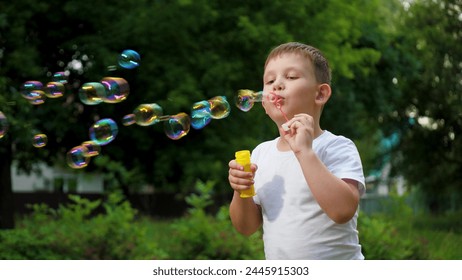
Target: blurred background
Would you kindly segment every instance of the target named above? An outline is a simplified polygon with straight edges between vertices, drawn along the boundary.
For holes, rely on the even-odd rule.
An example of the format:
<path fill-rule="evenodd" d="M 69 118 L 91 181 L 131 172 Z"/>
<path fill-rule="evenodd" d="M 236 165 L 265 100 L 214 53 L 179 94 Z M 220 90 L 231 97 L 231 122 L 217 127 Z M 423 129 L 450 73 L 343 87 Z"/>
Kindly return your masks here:
<path fill-rule="evenodd" d="M 275 138 L 278 132 L 258 102 L 246 113 L 234 105 L 239 89 L 259 91 L 262 87 L 263 64 L 270 49 L 287 41 L 299 41 L 318 47 L 329 60 L 333 74 L 333 94 L 323 113 L 321 128 L 353 139 L 360 152 L 367 181 L 367 192 L 361 201 L 359 224 L 360 238 L 366 259 L 460 259 L 462 250 L 462 101 L 462 0 L 384 0 L 356 1 L 274 0 L 235 1 L 175 0 L 49 1 L 16 0 L 0 2 L 0 259 L 257 259 L 263 257 L 260 232 L 249 238 L 239 236 L 230 225 L 226 209 L 233 195 L 227 181 L 228 165 L 236 150 L 253 149 L 259 142 Z M 124 116 L 134 113 L 141 104 L 158 104 L 166 115 L 191 112 L 194 103 L 218 97 L 223 97 L 230 105 L 222 111 L 224 117 L 212 120 L 204 127 L 187 131 L 183 138 L 172 139 L 166 134 L 163 122 L 147 126 L 123 123 Z M 89 132 L 96 122 L 109 118 L 115 123 L 110 142 L 96 147 L 98 155 L 84 158 L 85 166 L 69 165 L 68 152 L 90 139 Z M 130 86 L 121 102 L 90 103 L 81 95 L 86 83 L 99 83 L 107 77 Z M 63 94 L 60 98 L 41 96 L 36 104 L 23 94 L 39 81 L 44 87 L 62 78 Z M 119 63 L 124 50 L 133 50 L 140 56 L 135 67 L 122 67 Z M 46 140 L 34 138 L 42 134 Z"/>

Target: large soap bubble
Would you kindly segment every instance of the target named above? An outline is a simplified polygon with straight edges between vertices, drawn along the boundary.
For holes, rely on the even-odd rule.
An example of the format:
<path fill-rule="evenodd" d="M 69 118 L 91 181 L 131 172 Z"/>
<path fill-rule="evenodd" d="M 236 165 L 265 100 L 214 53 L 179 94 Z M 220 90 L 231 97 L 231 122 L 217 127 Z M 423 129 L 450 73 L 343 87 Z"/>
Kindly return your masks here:
<path fill-rule="evenodd" d="M 102 79 L 101 83 L 105 88 L 106 89 L 105 94 L 102 100 L 106 103 L 117 103 L 121 102 L 125 100 L 129 94 L 130 91 L 128 82 L 125 79 L 116 77 L 106 77 Z"/>
<path fill-rule="evenodd" d="M 149 104 L 141 104 L 135 108 L 133 112 L 135 119 L 136 124 L 140 125 L 141 126 L 147 126 L 155 124 L 155 123 L 159 122 L 159 117 L 163 115 L 163 111 L 161 107 L 156 103 L 151 103 Z"/>
<path fill-rule="evenodd" d="M 210 103 L 206 100 L 194 103 L 191 109 L 191 126 L 195 129 L 201 129 L 203 128 L 210 123 L 212 119 L 211 112 Z"/>
<path fill-rule="evenodd" d="M 92 141 L 98 145 L 106 145 L 113 141 L 117 135 L 118 133 L 118 127 L 116 123 L 111 119 L 110 118 L 106 118 L 98 121 L 90 127 L 89 132 L 90 137 Z"/>
<path fill-rule="evenodd" d="M 49 82 L 44 89 L 45 95 L 49 98 L 57 98 L 62 97 L 65 91 L 65 87 L 63 83 L 59 82 Z"/>
<path fill-rule="evenodd" d="M 126 69 L 133 69 L 139 66 L 140 62 L 140 57 L 139 53 L 133 50 L 127 49 L 122 52 L 119 56 L 118 62 L 120 66 Z"/>
<path fill-rule="evenodd" d="M 207 100 L 210 104 L 211 117 L 214 119 L 222 119 L 226 117 L 230 114 L 230 106 L 225 96 L 217 96 Z"/>
<path fill-rule="evenodd" d="M 26 81 L 21 87 L 21 93 L 24 98 L 29 101 L 30 104 L 37 105 L 43 104 L 45 101 L 46 97 L 45 93 L 43 89 L 43 84 L 39 81 Z"/>
<path fill-rule="evenodd" d="M 263 91 L 256 92 L 248 89 L 241 89 L 240 91 L 239 89 L 235 102 L 236 100 L 236 106 L 242 111 L 247 112 L 253 107 L 255 102 L 262 102 L 263 95 Z"/>
<path fill-rule="evenodd" d="M 164 117 L 161 119 L 165 119 L 164 126 L 164 130 L 166 134 L 169 138 L 173 140 L 177 140 L 187 135 L 190 129 L 190 123 L 191 125 L 190 116 L 183 112 L 172 116 Z"/>
<path fill-rule="evenodd" d="M 68 166 L 74 169 L 80 169 L 85 167 L 89 164 L 90 158 L 88 155 L 88 149 L 84 146 L 81 145 L 79 146 L 74 147 L 67 152 L 66 159 Z"/>
<path fill-rule="evenodd" d="M 79 97 L 82 103 L 83 103 L 87 105 L 96 105 L 102 103 L 104 98 L 106 94 L 106 89 L 102 83 L 94 82 L 89 82 L 82 85 L 79 91 Z"/>

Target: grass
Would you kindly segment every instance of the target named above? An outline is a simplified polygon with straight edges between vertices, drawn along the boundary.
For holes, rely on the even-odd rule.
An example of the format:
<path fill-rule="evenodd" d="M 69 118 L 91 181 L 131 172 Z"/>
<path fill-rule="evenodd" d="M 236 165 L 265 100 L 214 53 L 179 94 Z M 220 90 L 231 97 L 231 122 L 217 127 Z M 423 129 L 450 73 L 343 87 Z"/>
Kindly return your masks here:
<path fill-rule="evenodd" d="M 427 230 L 412 231 L 409 235 L 409 238 L 414 238 L 414 240 L 418 239 L 422 241 L 427 247 L 428 255 L 429 253 L 428 259 L 433 260 L 462 260 L 462 234 L 458 233 L 436 230 L 431 230 L 427 229 Z"/>

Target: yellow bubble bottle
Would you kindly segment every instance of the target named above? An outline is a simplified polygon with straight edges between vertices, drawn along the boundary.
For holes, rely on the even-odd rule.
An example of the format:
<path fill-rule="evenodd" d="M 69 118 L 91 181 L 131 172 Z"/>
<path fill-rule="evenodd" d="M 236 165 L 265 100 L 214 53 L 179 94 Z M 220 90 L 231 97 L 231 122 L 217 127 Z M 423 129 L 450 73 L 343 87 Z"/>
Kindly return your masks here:
<path fill-rule="evenodd" d="M 244 167 L 244 171 L 249 172 L 251 172 L 251 167 L 250 169 L 251 164 L 250 159 L 250 151 L 248 150 L 240 150 L 242 151 L 237 151 L 235 154 L 236 162 Z M 243 198 L 249 198 L 255 196 L 254 184 L 248 189 L 240 191 L 240 197 Z"/>

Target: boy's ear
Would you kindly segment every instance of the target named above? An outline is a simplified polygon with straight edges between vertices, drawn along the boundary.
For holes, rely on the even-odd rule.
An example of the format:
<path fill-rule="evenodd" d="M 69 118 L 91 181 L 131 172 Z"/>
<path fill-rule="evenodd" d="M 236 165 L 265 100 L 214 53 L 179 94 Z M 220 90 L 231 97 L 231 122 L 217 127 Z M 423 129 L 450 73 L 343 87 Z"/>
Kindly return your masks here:
<path fill-rule="evenodd" d="M 318 90 L 316 97 L 316 102 L 321 105 L 324 105 L 329 99 L 331 95 L 331 88 L 329 84 L 323 83 L 325 84 L 320 84 Z"/>

